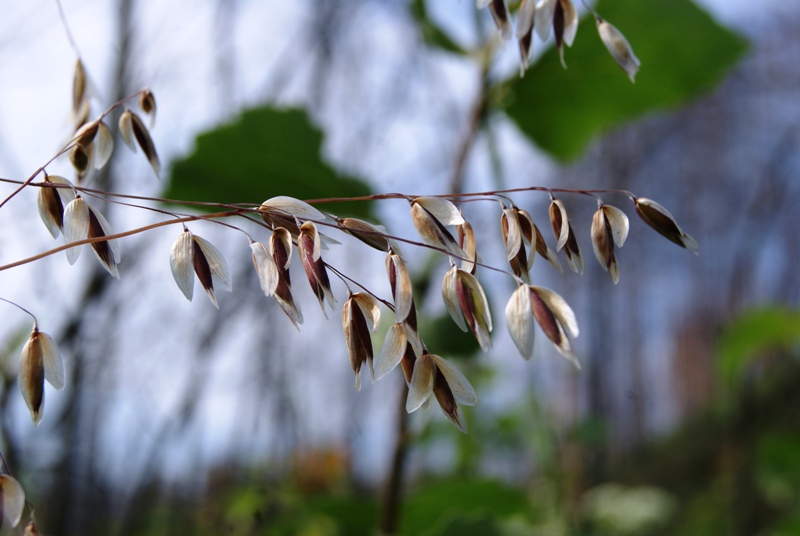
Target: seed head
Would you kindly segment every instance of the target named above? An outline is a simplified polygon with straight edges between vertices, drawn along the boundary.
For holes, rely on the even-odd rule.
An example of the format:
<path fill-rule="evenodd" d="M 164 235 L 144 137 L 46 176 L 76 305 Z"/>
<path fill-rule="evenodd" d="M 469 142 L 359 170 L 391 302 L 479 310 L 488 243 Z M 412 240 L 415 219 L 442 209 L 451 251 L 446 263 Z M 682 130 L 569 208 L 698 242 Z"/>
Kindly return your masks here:
<path fill-rule="evenodd" d="M 19 524 L 25 505 L 25 494 L 23 488 L 15 478 L 8 474 L 0 474 L 0 525 L 2 525 L 3 518 L 7 518 L 10 524 L 15 527 Z"/>
<path fill-rule="evenodd" d="M 614 26 L 597 15 L 596 19 L 597 29 L 601 39 L 613 58 L 621 68 L 625 71 L 632 83 L 635 83 L 635 76 L 640 66 L 640 61 L 635 55 L 629 43 L 623 34 Z"/>
<path fill-rule="evenodd" d="M 645 223 L 672 242 L 696 254 L 697 254 L 698 245 L 692 237 L 682 231 L 673 217 L 668 210 L 656 202 L 650 199 L 640 197 L 634 200 L 636 212 Z"/>
<path fill-rule="evenodd" d="M 621 248 L 627 236 L 629 228 L 629 222 L 627 216 L 620 210 L 612 206 L 601 203 L 594 215 L 591 230 L 591 234 L 594 253 L 598 261 L 605 270 L 609 272 L 613 282 L 617 284 L 619 277 L 619 269 L 614 250 L 614 245 Z"/>
<path fill-rule="evenodd" d="M 194 279 L 193 272 L 197 277 L 215 307 L 219 309 L 215 289 L 221 288 L 230 292 L 231 288 L 230 270 L 227 263 L 219 250 L 206 240 L 193 234 L 189 230 L 184 230 L 172 246 L 170 258 L 170 265 L 176 284 L 190 302 L 193 296 Z"/>
<path fill-rule="evenodd" d="M 125 142 L 132 151 L 135 153 L 137 144 L 142 150 L 149 162 L 156 175 L 160 176 L 160 161 L 154 144 L 148 130 L 137 114 L 133 113 L 129 109 L 124 111 L 120 118 L 119 123 L 120 134 Z"/>
<path fill-rule="evenodd" d="M 54 340 L 47 334 L 38 330 L 35 324 L 33 329 L 22 351 L 18 380 L 20 391 L 30 411 L 34 424 L 38 425 L 41 420 L 44 408 L 44 381 L 46 380 L 57 390 L 63 389 L 65 382 L 64 367 L 60 352 Z"/>

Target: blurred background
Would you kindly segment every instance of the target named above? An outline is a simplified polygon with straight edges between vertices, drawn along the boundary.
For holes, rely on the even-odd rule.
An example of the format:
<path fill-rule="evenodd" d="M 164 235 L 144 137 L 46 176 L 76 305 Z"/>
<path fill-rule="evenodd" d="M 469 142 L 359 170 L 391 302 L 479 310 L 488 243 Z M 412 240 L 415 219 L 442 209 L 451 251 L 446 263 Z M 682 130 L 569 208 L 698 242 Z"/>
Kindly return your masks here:
<path fill-rule="evenodd" d="M 0 449 L 34 505 L 40 533 L 53 535 L 238 534 L 358 535 L 384 533 L 442 535 L 800 535 L 800 275 L 798 257 L 800 143 L 800 6 L 790 2 L 610 0 L 590 4 L 626 35 L 643 65 L 633 86 L 607 53 L 584 6 L 576 39 L 562 69 L 552 42 L 535 39 L 533 64 L 521 79 L 516 44 L 499 40 L 490 15 L 469 0 L 157 1 L 147 0 L 63 0 L 63 14 L 78 50 L 73 50 L 55 1 L 38 0 L 6 6 L 0 29 L 0 178 L 24 180 L 71 138 L 71 83 L 78 51 L 93 85 L 93 116 L 145 85 L 154 91 L 159 110 L 152 133 L 163 164 L 161 178 L 119 141 L 110 166 L 88 186 L 124 193 L 173 199 L 257 204 L 276 194 L 308 199 L 390 192 L 418 195 L 524 188 L 628 190 L 663 204 L 700 245 L 698 257 L 678 248 L 641 223 L 624 193 L 601 194 L 631 217 L 630 237 L 618 254 L 621 276 L 615 286 L 593 257 L 589 231 L 595 198 L 560 192 L 577 235 L 586 271 L 559 273 L 539 258 L 531 280 L 559 292 L 575 310 L 582 333 L 573 343 L 583 368 L 578 372 L 538 333 L 534 358 L 524 362 L 507 334 L 503 313 L 514 282 L 501 274 L 479 271 L 494 317 L 493 349 L 485 354 L 450 321 L 439 296 L 445 258 L 407 246 L 423 338 L 431 351 L 453 361 L 474 384 L 480 404 L 465 411 L 470 433 L 463 435 L 433 406 L 406 416 L 404 383 L 398 370 L 356 393 L 337 310 L 325 319 L 296 265 L 293 288 L 306 320 L 298 331 L 258 286 L 246 238 L 206 221 L 189 227 L 224 251 L 233 272 L 234 291 L 220 294 L 220 312 L 200 292 L 188 303 L 173 282 L 167 257 L 180 229 L 168 226 L 122 240 L 121 281 L 112 280 L 86 251 L 73 267 L 59 254 L 0 273 L 2 296 L 36 313 L 41 328 L 58 340 L 67 365 L 67 388 L 47 391 L 44 420 L 34 429 L 16 383 L 20 350 L 30 330 L 30 319 L 5 305 L 1 326 Z M 0 262 L 4 265 L 56 246 L 37 216 L 35 192 L 25 191 L 0 210 Z M 325 261 L 383 296 L 389 296 L 382 255 L 351 238 L 338 236 Z M 406 201 L 325 204 L 326 209 L 383 223 L 393 234 L 415 239 Z M 485 263 L 504 268 L 498 203 L 464 203 Z M 150 211 L 107 203 L 101 208 L 117 232 L 164 219 Z M 553 248 L 545 191 L 511 194 L 532 216 Z M 74 177 L 65 158 L 48 166 L 48 173 Z M 268 233 L 253 225 L 246 230 L 266 242 Z M 388 320 L 372 341 L 379 348 Z M 340 306 L 346 289 L 333 283 Z"/>

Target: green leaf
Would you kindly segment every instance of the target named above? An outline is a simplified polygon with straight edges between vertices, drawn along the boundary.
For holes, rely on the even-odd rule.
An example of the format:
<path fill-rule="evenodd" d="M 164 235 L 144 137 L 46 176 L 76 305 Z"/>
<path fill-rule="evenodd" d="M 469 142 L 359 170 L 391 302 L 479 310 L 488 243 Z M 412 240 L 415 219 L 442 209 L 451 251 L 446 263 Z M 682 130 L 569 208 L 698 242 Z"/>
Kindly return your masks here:
<path fill-rule="evenodd" d="M 433 47 L 436 47 L 448 52 L 464 55 L 466 52 L 449 38 L 447 34 L 434 23 L 428 16 L 425 0 L 413 0 L 409 6 L 411 14 L 418 26 L 424 42 Z"/>
<path fill-rule="evenodd" d="M 421 534 L 432 527 L 442 527 L 441 532 L 436 530 L 433 534 L 454 534 L 452 524 L 458 517 L 469 516 L 477 523 L 485 523 L 485 519 L 500 519 L 520 514 L 531 508 L 524 492 L 494 480 L 480 480 L 473 478 L 455 478 L 432 484 L 408 498 L 404 507 L 402 528 L 403 534 L 412 535 Z M 463 520 L 457 522 L 460 526 Z"/>
<path fill-rule="evenodd" d="M 790 351 L 800 345 L 800 312 L 778 307 L 753 310 L 734 320 L 721 336 L 718 351 L 717 361 L 720 378 L 727 384 L 736 384 L 752 363 L 766 352 L 777 350 Z"/>
<path fill-rule="evenodd" d="M 599 38 L 593 17 L 581 19 L 574 47 L 565 49 L 566 71 L 560 64 L 556 50 L 553 46 L 528 71 L 523 79 L 510 79 L 503 88 L 510 91 L 506 112 L 524 133 L 540 147 L 563 162 L 578 157 L 593 138 L 622 123 L 651 112 L 678 107 L 714 87 L 746 50 L 746 41 L 721 26 L 689 0 L 617 0 L 598 2 L 596 9 L 603 17 L 624 33 L 642 64 L 634 85 L 612 58 Z"/>
<path fill-rule="evenodd" d="M 370 189 L 364 182 L 340 174 L 326 163 L 321 156 L 323 132 L 311 123 L 305 111 L 297 109 L 281 109 L 263 107 L 245 111 L 234 121 L 198 135 L 193 153 L 173 164 L 165 197 L 173 199 L 227 203 L 251 203 L 255 206 L 267 199 L 281 194 L 305 200 L 310 199 L 370 195 Z M 369 217 L 371 202 L 355 202 L 316 204 L 319 209 L 337 214 Z"/>

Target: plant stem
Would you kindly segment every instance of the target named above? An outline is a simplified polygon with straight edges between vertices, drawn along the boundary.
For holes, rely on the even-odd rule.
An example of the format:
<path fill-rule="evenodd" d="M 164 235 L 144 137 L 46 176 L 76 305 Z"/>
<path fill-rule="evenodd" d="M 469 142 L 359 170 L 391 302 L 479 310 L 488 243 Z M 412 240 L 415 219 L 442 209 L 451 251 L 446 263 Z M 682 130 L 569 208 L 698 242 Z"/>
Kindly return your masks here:
<path fill-rule="evenodd" d="M 407 452 L 410 441 L 410 436 L 408 430 L 408 415 L 405 409 L 405 405 L 408 392 L 408 388 L 403 378 L 403 385 L 399 392 L 397 407 L 397 434 L 393 454 L 390 472 L 381 499 L 379 507 L 379 533 L 388 536 L 398 533 L 403 483 L 407 458 Z"/>

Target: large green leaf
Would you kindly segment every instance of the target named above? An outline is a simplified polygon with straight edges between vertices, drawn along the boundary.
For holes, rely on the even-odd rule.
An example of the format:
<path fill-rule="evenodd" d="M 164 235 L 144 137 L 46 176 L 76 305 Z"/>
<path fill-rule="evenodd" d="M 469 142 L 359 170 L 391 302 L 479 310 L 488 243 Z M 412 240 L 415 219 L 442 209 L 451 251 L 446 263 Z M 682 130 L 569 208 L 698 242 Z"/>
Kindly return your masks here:
<path fill-rule="evenodd" d="M 441 531 L 433 530 L 433 534 L 454 534 L 449 526 L 459 516 L 472 516 L 478 519 L 501 519 L 514 515 L 525 514 L 530 508 L 525 492 L 494 480 L 480 480 L 476 478 L 454 478 L 432 484 L 408 497 L 404 506 L 402 527 L 403 533 L 410 536 L 421 534 L 428 530 L 442 526 Z"/>
<path fill-rule="evenodd" d="M 736 384 L 755 361 L 761 358 L 768 352 L 777 351 L 790 352 L 800 346 L 800 311 L 779 307 L 769 307 L 750 311 L 735 319 L 722 335 L 720 339 L 717 360 L 718 372 L 722 381 L 728 384 Z"/>
<path fill-rule="evenodd" d="M 505 110 L 524 133 L 542 148 L 560 160 L 569 160 L 580 155 L 592 138 L 621 123 L 653 111 L 677 107 L 713 87 L 745 51 L 746 41 L 721 26 L 689 0 L 605 0 L 597 4 L 597 11 L 626 35 L 642 65 L 634 85 L 616 64 L 598 37 L 594 21 L 589 16 L 581 20 L 574 46 L 564 51 L 568 70 L 563 70 L 554 47 L 547 51 L 522 79 L 510 79 L 506 85 L 511 101 Z"/>
<path fill-rule="evenodd" d="M 258 204 L 273 196 L 284 195 L 302 199 L 361 196 L 370 194 L 370 190 L 364 182 L 340 174 L 321 159 L 322 131 L 312 124 L 303 110 L 263 107 L 245 111 L 235 121 L 199 135 L 193 153 L 173 164 L 165 197 L 172 199 L 229 203 L 242 202 Z M 318 204 L 321 209 L 341 215 L 369 216 L 369 202 Z"/>

